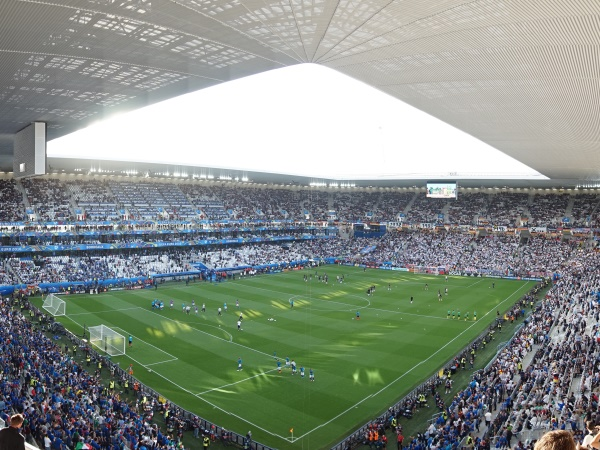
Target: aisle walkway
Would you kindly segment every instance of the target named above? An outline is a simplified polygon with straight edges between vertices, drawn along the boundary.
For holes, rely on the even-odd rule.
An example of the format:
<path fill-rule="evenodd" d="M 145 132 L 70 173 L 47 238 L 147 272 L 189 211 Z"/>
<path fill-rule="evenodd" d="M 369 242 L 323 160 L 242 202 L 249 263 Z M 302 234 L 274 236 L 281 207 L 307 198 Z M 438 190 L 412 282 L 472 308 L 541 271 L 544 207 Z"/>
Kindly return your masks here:
<path fill-rule="evenodd" d="M 525 444 L 538 439 L 542 435 L 549 430 L 548 425 L 543 423 L 534 424 L 533 429 L 529 430 L 524 428 L 521 432 L 515 433 L 511 442 L 514 447 L 519 440 Z M 566 333 L 562 331 L 562 327 L 554 326 L 550 331 L 550 339 L 554 344 L 559 343 L 566 339 Z M 522 362 L 524 371 L 531 365 L 538 350 L 544 346 L 538 344 L 534 344 L 530 352 L 527 353 Z M 578 399 L 581 395 L 581 377 L 575 376 L 568 389 L 564 394 L 567 397 L 572 391 Z M 595 321 L 588 316 L 588 321 L 586 334 L 591 334 Z M 483 437 L 487 431 L 487 426 L 482 425 L 479 432 L 474 433 L 474 436 Z M 501 410 L 500 405 L 492 414 L 492 424 Z M 520 385 L 520 375 L 516 374 L 514 379 L 516 387 Z M 494 447 L 495 442 L 492 437 L 491 445 Z M 561 413 L 556 408 L 557 418 Z M 584 424 L 579 424 L 581 428 Z M 553 409 L 551 405 L 548 406 Z"/>
<path fill-rule="evenodd" d="M 513 444 L 519 440 L 523 442 L 529 440 L 536 439 L 547 430 L 541 429 L 537 429 L 535 430 L 524 430 L 523 432 L 515 434 L 513 438 Z M 523 370 L 526 370 L 532 362 L 537 350 L 542 346 L 538 344 L 534 344 L 529 352 L 524 357 L 522 362 Z M 479 432 L 474 433 L 474 436 L 482 438 L 488 430 L 484 423 L 484 419 L 482 417 L 482 424 Z M 499 407 L 494 411 L 492 413 L 492 424 L 500 411 Z M 516 386 L 520 386 L 520 375 L 516 373 L 514 381 Z"/>

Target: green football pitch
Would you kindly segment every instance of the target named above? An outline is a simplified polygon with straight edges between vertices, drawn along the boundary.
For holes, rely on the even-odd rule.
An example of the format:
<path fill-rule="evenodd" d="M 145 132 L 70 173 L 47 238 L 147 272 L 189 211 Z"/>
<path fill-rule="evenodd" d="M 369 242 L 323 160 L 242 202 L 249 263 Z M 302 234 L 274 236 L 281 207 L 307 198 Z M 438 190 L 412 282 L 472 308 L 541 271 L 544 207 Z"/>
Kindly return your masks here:
<path fill-rule="evenodd" d="M 83 328 L 104 324 L 125 336 L 133 336 L 133 346 L 126 349 L 126 355 L 112 358 L 124 368 L 133 363 L 134 376 L 173 402 L 209 421 L 242 434 L 251 429 L 255 441 L 278 448 L 301 449 L 330 447 L 369 420 L 374 418 L 436 372 L 494 321 L 499 310 L 502 314 L 533 286 L 534 282 L 466 277 L 418 275 L 403 272 L 330 265 L 312 269 L 238 279 L 221 283 L 163 284 L 156 290 L 115 291 L 98 295 L 66 295 L 66 316 L 59 319 L 73 332 L 81 336 Z M 182 313 L 182 304 L 191 305 L 193 299 L 199 310 L 204 302 L 207 312 Z M 286 356 L 297 363 L 298 373 L 293 375 L 285 363 Z M 154 298 L 164 301 L 165 307 L 161 312 L 150 307 Z M 448 318 L 448 311 L 461 311 L 461 320 Z M 242 330 L 238 330 L 237 323 L 240 312 L 243 316 Z M 326 272 L 329 279 L 327 284 L 317 279 Z M 367 296 L 366 290 L 376 285 L 375 295 Z M 220 317 L 216 311 L 226 303 L 228 307 Z M 309 369 L 314 369 L 315 382 L 309 381 Z M 277 358 L 282 362 L 281 374 L 277 369 Z M 243 370 L 237 370 L 240 357 L 243 362 Z M 344 275 L 343 283 L 336 282 L 336 277 Z M 304 367 L 306 376 L 300 377 L 300 367 Z M 442 301 L 438 301 L 438 290 L 442 291 Z"/>

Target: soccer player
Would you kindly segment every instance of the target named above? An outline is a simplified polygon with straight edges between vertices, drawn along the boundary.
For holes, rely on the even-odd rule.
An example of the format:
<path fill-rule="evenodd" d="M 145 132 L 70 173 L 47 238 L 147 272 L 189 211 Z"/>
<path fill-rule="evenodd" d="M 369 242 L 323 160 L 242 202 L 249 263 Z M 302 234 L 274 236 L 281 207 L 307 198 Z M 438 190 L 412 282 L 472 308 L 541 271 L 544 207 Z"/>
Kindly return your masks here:
<path fill-rule="evenodd" d="M 226 313 L 228 309 L 227 304 L 228 303 L 224 302 L 223 309 L 224 312 Z"/>
<path fill-rule="evenodd" d="M 447 319 L 449 319 L 451 314 L 451 312 L 449 309 L 447 312 Z"/>
<path fill-rule="evenodd" d="M 448 295 L 448 289 L 446 286 L 445 291 L 445 295 Z"/>
<path fill-rule="evenodd" d="M 277 367 L 278 374 L 279 373 L 283 372 L 282 371 L 281 365 L 281 361 L 278 359 L 276 363 Z"/>
<path fill-rule="evenodd" d="M 465 319 L 463 320 L 468 321 L 469 319 L 469 313 L 468 310 L 465 314 Z"/>
<path fill-rule="evenodd" d="M 285 360 L 285 364 L 286 368 L 288 366 L 290 366 L 290 358 L 286 356 Z"/>
<path fill-rule="evenodd" d="M 414 299 L 412 295 L 410 298 L 410 303 L 412 304 Z"/>
<path fill-rule="evenodd" d="M 128 345 L 131 349 L 132 345 L 133 339 L 132 335 L 129 335 L 128 340 Z"/>
<path fill-rule="evenodd" d="M 237 323 L 237 327 L 238 331 L 241 331 L 241 326 L 242 324 L 241 320 L 238 320 Z"/>
<path fill-rule="evenodd" d="M 426 282 L 425 287 L 426 292 L 429 288 L 428 284 Z"/>
<path fill-rule="evenodd" d="M 221 307 L 218 307 L 218 316 L 221 316 L 222 315 L 222 311 Z"/>
<path fill-rule="evenodd" d="M 310 381 L 314 381 L 314 372 L 312 368 L 310 368 L 309 371 L 309 379 Z"/>
<path fill-rule="evenodd" d="M 242 360 L 241 356 L 240 356 L 237 361 L 238 365 L 238 367 L 237 371 L 239 371 L 243 370 L 242 365 Z"/>
<path fill-rule="evenodd" d="M 300 374 L 301 378 L 304 378 L 305 374 L 305 370 L 303 366 L 301 366 L 300 369 Z"/>
<path fill-rule="evenodd" d="M 198 315 L 198 310 L 199 312 L 198 306 L 195 306 L 194 309 L 195 315 Z"/>
<path fill-rule="evenodd" d="M 182 312 L 184 312 L 185 314 L 186 307 L 185 303 L 186 302 L 182 303 Z"/>
<path fill-rule="evenodd" d="M 173 309 L 174 305 L 174 301 L 172 298 L 170 301 L 170 309 Z"/>
<path fill-rule="evenodd" d="M 360 311 L 357 311 L 356 314 L 356 320 L 360 320 Z"/>
<path fill-rule="evenodd" d="M 294 301 L 295 300 L 291 299 L 289 301 L 291 309 L 293 309 L 294 305 Z"/>
<path fill-rule="evenodd" d="M 240 306 L 239 302 L 239 299 L 236 299 L 236 307 L 238 310 Z"/>
<path fill-rule="evenodd" d="M 455 312 L 456 311 L 452 310 L 452 319 L 455 319 Z"/>
<path fill-rule="evenodd" d="M 206 306 L 204 302 L 202 305 L 201 313 L 202 311 L 203 313 L 206 312 Z"/>
<path fill-rule="evenodd" d="M 296 374 L 297 370 L 296 369 L 296 362 L 293 360 L 291 360 L 291 367 L 292 371 L 291 373 L 292 375 Z"/>
<path fill-rule="evenodd" d="M 457 312 L 457 318 L 459 321 L 461 317 L 461 313 L 459 309 Z"/>
<path fill-rule="evenodd" d="M 477 314 L 475 310 L 473 313 L 473 320 L 476 321 Z"/>

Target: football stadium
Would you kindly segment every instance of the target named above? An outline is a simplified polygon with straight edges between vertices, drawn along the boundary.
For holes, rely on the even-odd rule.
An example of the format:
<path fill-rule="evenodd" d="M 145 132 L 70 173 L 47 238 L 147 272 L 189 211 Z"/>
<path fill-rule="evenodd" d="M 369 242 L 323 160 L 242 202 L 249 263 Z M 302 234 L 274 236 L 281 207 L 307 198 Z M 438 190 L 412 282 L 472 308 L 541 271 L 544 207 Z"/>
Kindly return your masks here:
<path fill-rule="evenodd" d="M 600 3 L 591 0 L 501 1 L 365 0 L 361 1 L 201 0 L 5 0 L 0 3 L 0 238 L 0 360 L 0 447 L 57 450 L 336 449 L 540 449 L 562 440 L 590 448 L 600 442 L 598 400 L 600 388 L 600 228 L 599 51 Z"/>

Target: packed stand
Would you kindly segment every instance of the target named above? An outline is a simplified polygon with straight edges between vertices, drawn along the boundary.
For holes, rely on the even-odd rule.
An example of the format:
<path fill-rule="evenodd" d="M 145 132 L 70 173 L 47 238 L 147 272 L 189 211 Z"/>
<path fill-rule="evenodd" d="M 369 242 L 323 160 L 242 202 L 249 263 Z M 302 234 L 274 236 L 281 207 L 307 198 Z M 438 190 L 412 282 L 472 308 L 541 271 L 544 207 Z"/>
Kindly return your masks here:
<path fill-rule="evenodd" d="M 43 222 L 72 220 L 73 216 L 71 210 L 70 198 L 67 190 L 62 182 L 56 179 L 23 179 L 21 182 L 26 192 L 29 204 L 33 207 L 38 216 L 39 220 Z"/>
<path fill-rule="evenodd" d="M 97 280 L 144 277 L 154 274 L 180 273 L 191 269 L 186 263 L 186 254 L 182 252 L 170 251 L 164 251 L 154 254 L 147 254 L 92 256 L 75 257 L 71 256 L 54 256 L 30 258 L 11 258 L 7 261 L 13 272 L 20 282 L 29 284 L 73 282 L 87 282 Z"/>
<path fill-rule="evenodd" d="M 12 308 L 17 300 L 5 299 L 0 301 L 0 341 L 1 351 L 0 358 L 4 373 L 0 388 L 0 402 L 5 406 L 0 417 L 6 421 L 12 412 L 21 412 L 26 418 L 22 431 L 28 442 L 40 448 L 64 449 L 91 448 L 96 450 L 112 448 L 162 448 L 168 450 L 183 449 L 182 437 L 185 423 L 179 410 L 166 403 L 160 405 L 156 399 L 134 389 L 135 398 L 130 401 L 122 399 L 119 391 L 103 385 L 99 377 L 102 368 L 91 374 L 74 359 L 77 345 L 73 346 L 73 358 L 64 352 L 43 333 L 26 320 L 21 312 Z M 167 422 L 167 431 L 162 431 L 153 420 L 155 414 L 164 414 L 168 409 L 171 417 Z M 39 318 L 41 326 L 46 327 L 46 319 L 42 314 Z M 21 306 L 27 308 L 27 300 L 21 300 Z M 124 378 L 117 380 L 121 388 Z"/>
<path fill-rule="evenodd" d="M 594 227 L 598 226 L 598 219 L 600 212 L 599 205 L 600 207 L 600 197 L 595 194 L 576 194 L 573 199 L 574 203 L 571 212 L 572 222 L 573 226 L 577 226 Z"/>
<path fill-rule="evenodd" d="M 422 223 L 441 224 L 445 224 L 444 209 L 449 201 L 448 199 L 428 198 L 424 192 L 418 193 L 407 214 L 408 222 L 415 224 Z"/>
<path fill-rule="evenodd" d="M 117 202 L 109 187 L 107 182 L 103 182 L 96 180 L 78 181 L 68 181 L 65 183 L 72 197 L 75 201 L 78 207 L 81 208 L 86 220 L 97 221 L 116 221 L 120 219 Z"/>
<path fill-rule="evenodd" d="M 530 196 L 528 193 L 521 193 L 499 192 L 488 196 L 488 205 L 485 217 L 481 218 L 487 223 L 497 226 L 504 226 L 511 227 L 516 225 L 520 225 L 518 221 L 521 217 L 529 217 L 528 205 Z"/>
<path fill-rule="evenodd" d="M 301 220 L 327 221 L 329 218 L 329 211 L 331 210 L 329 192 L 312 189 L 310 190 L 303 190 L 299 191 L 299 209 Z"/>
<path fill-rule="evenodd" d="M 333 192 L 332 199 L 333 210 L 336 214 L 337 220 L 344 222 L 351 223 L 370 221 L 381 221 L 382 219 L 377 213 L 378 204 L 382 196 L 380 192 L 354 192 L 345 191 L 341 192 Z"/>
<path fill-rule="evenodd" d="M 189 185 L 180 185 L 182 192 L 201 213 L 199 217 L 204 220 L 227 220 L 231 218 L 230 214 L 226 210 L 222 199 L 217 194 L 217 189 L 210 186 L 193 184 Z"/>
<path fill-rule="evenodd" d="M 534 343 L 540 346 L 530 365 L 520 370 L 519 384 L 507 393 L 512 394 L 511 407 L 491 422 L 489 432 L 490 436 L 501 436 L 507 427 L 511 427 L 515 433 L 525 433 L 531 430 L 547 430 L 566 429 L 584 437 L 583 421 L 588 420 L 597 421 L 596 413 L 598 404 L 597 390 L 600 386 L 600 374 L 596 364 L 600 356 L 600 346 L 598 342 L 598 293 L 600 289 L 600 254 L 596 252 L 585 252 L 581 249 L 564 268 L 561 275 L 533 315 L 527 329 L 521 333 L 521 342 L 527 340 L 531 347 Z"/>
<path fill-rule="evenodd" d="M 290 241 L 280 244 L 248 244 L 224 247 L 204 247 L 192 249 L 145 250 L 143 254 L 115 254 L 100 256 L 41 256 L 6 259 L 11 271 L 22 283 L 80 281 L 101 278 L 104 272 L 106 278 L 135 277 L 158 273 L 175 273 L 190 270 L 189 260 L 202 262 L 212 269 L 218 268 L 285 263 L 301 260 L 332 257 L 355 264 L 380 265 L 390 265 L 398 267 L 412 267 L 417 266 L 437 268 L 441 267 L 451 272 L 461 274 L 484 274 L 502 276 L 544 276 L 562 270 L 564 264 L 580 246 L 580 240 L 562 241 L 555 238 L 535 237 L 524 240 L 514 235 L 492 235 L 478 238 L 474 235 L 457 231 L 429 232 L 389 232 L 379 238 L 325 238 Z M 142 236 L 121 236 L 114 242 L 150 242 L 154 239 L 161 241 L 178 240 L 186 237 L 181 235 L 147 234 L 142 241 Z M 235 229 L 226 228 L 217 237 L 226 238 L 234 236 Z M 197 237 L 192 234 L 187 237 L 192 238 Z"/>
<path fill-rule="evenodd" d="M 12 285 L 16 283 L 17 281 L 15 277 L 13 276 L 11 267 L 7 268 L 8 262 L 9 261 L 5 261 L 0 264 L 0 286 L 3 285 Z"/>
<path fill-rule="evenodd" d="M 489 195 L 484 193 L 461 192 L 456 199 L 451 201 L 448 208 L 448 222 L 452 224 L 465 225 L 472 225 L 477 223 L 479 218 L 484 215 L 487 208 L 487 203 Z"/>
<path fill-rule="evenodd" d="M 529 226 L 550 226 L 557 227 L 562 225 L 571 196 L 567 194 L 549 194 L 545 195 L 535 195 L 532 202 L 529 206 L 530 217 Z"/>
<path fill-rule="evenodd" d="M 23 194 L 17 189 L 16 180 L 8 180 L 0 179 L 0 197 L 2 200 L 2 208 L 0 208 L 0 222 L 11 222 L 24 220 L 25 216 L 25 208 L 23 200 Z"/>
<path fill-rule="evenodd" d="M 415 192 L 390 192 L 392 191 L 383 193 L 379 201 L 376 211 L 378 221 L 397 222 L 401 214 L 403 214 L 411 201 L 415 196 Z"/>
<path fill-rule="evenodd" d="M 281 189 L 268 188 L 259 190 L 260 200 L 263 210 L 269 220 L 293 220 L 299 217 L 297 193 L 295 191 L 288 189 Z"/>

